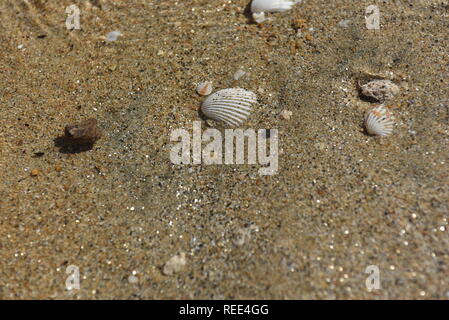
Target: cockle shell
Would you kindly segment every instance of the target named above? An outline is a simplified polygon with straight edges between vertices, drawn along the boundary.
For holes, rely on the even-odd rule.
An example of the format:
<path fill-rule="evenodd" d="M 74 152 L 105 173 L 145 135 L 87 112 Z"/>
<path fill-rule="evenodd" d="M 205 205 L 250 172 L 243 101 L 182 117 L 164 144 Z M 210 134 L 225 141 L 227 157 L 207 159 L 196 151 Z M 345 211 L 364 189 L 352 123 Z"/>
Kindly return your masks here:
<path fill-rule="evenodd" d="M 292 7 L 295 3 L 295 1 L 285 0 L 253 0 L 251 4 L 251 12 L 253 13 L 270 12 L 283 12 L 291 9 Z"/>
<path fill-rule="evenodd" d="M 257 97 L 255 93 L 241 88 L 230 88 L 224 89 L 218 91 L 206 98 L 201 107 L 202 113 L 207 117 L 214 120 L 222 121 L 229 125 L 239 125 L 245 121 L 251 112 L 251 106 L 257 102 Z"/>
<path fill-rule="evenodd" d="M 374 108 L 367 113 L 365 117 L 365 127 L 368 134 L 373 135 L 382 136 L 386 136 L 392 133 L 393 128 L 394 124 L 394 118 L 391 113 L 387 108 L 381 105 Z"/>

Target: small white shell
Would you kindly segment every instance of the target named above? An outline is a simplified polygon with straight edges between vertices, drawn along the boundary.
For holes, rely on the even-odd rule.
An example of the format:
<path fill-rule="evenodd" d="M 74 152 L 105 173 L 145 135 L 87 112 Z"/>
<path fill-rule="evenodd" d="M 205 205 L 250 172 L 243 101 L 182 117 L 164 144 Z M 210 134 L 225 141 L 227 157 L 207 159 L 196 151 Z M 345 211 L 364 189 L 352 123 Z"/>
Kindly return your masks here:
<path fill-rule="evenodd" d="M 365 127 L 368 134 L 373 135 L 382 136 L 386 136 L 392 133 L 394 123 L 393 119 L 394 119 L 389 109 L 381 105 L 374 108 L 367 113 L 365 117 Z"/>
<path fill-rule="evenodd" d="M 209 95 L 212 91 L 213 89 L 212 82 L 208 81 L 203 82 L 199 83 L 196 89 L 196 92 L 201 96 L 205 96 Z"/>
<path fill-rule="evenodd" d="M 270 12 L 283 12 L 291 9 L 292 7 L 295 3 L 294 1 L 286 0 L 253 0 L 251 4 L 251 12 L 253 13 Z"/>
<path fill-rule="evenodd" d="M 379 80 L 373 80 L 361 86 L 360 89 L 363 96 L 367 97 L 372 98 L 380 102 L 383 102 L 387 100 L 392 99 L 395 95 L 399 93 L 400 89 L 395 83 L 389 80 L 377 79 Z"/>
<path fill-rule="evenodd" d="M 229 125 L 238 125 L 244 122 L 251 112 L 251 105 L 257 102 L 257 97 L 255 93 L 241 88 L 230 88 L 224 89 L 218 91 L 206 98 L 201 107 L 201 110 L 204 115 L 210 119 L 222 121 Z"/>

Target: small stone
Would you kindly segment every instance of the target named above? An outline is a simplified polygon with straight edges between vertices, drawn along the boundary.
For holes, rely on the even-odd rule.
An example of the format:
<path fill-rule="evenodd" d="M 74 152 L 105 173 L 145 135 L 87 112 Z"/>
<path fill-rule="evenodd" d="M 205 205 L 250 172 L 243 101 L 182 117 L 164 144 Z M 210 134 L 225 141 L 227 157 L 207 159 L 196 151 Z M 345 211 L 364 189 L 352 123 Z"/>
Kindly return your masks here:
<path fill-rule="evenodd" d="M 261 13 L 253 13 L 252 16 L 254 21 L 258 24 L 260 24 L 267 20 L 266 16 L 265 18 L 265 13 L 263 12 L 259 12 Z"/>
<path fill-rule="evenodd" d="M 31 172 L 31 176 L 38 176 L 40 173 L 41 172 L 37 169 L 33 169 Z"/>
<path fill-rule="evenodd" d="M 281 111 L 280 116 L 285 120 L 290 120 L 291 117 L 293 113 L 291 112 L 293 111 L 285 110 L 285 109 Z"/>
<path fill-rule="evenodd" d="M 348 28 L 351 21 L 350 19 L 343 19 L 345 20 L 341 20 L 338 24 L 339 26 L 344 28 Z"/>
<path fill-rule="evenodd" d="M 399 93 L 400 89 L 396 84 L 389 80 L 379 79 L 381 80 L 373 80 L 361 86 L 360 87 L 361 94 L 365 97 L 374 99 L 379 102 L 383 102 L 387 100 L 392 99 L 395 95 Z"/>
<path fill-rule="evenodd" d="M 111 42 L 116 41 L 120 35 L 121 37 L 122 35 L 123 34 L 119 31 L 111 31 L 113 32 L 109 32 L 106 37 L 106 41 Z"/>
<path fill-rule="evenodd" d="M 178 255 L 176 255 L 170 258 L 166 263 L 163 268 L 163 274 L 166 275 L 172 275 L 179 272 L 183 269 L 186 264 L 186 262 L 185 253 L 181 253 Z"/>
<path fill-rule="evenodd" d="M 56 165 L 55 167 L 55 171 L 58 172 L 59 172 L 63 169 L 62 168 L 60 165 Z"/>
<path fill-rule="evenodd" d="M 73 125 L 69 125 L 65 127 L 65 138 L 71 142 L 71 143 L 80 145 L 87 144 L 92 144 L 96 141 L 101 137 L 101 130 L 97 126 L 97 119 L 89 119 L 78 124 Z"/>

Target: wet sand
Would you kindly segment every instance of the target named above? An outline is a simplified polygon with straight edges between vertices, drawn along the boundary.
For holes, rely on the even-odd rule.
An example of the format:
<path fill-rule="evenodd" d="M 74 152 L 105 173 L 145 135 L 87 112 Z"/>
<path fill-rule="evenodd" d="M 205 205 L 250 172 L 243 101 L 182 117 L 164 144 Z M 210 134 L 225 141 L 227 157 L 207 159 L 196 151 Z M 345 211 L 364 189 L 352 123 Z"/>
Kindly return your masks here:
<path fill-rule="evenodd" d="M 448 221 L 449 203 L 448 150 L 449 134 L 448 1 L 408 1 L 380 2 L 381 30 L 367 30 L 365 23 L 365 8 L 376 1 L 307 0 L 285 13 L 269 14 L 271 20 L 257 26 L 248 16 L 248 0 L 131 1 L 81 1 L 9 0 L 0 3 L 0 78 L 0 167 L 2 174 L 0 189 L 0 299 L 448 299 L 449 254 Z M 260 177 L 257 165 L 173 165 L 170 161 L 170 133 L 179 127 L 191 130 L 193 122 L 201 119 L 198 112 L 202 99 L 195 92 L 197 82 L 212 80 L 215 90 L 235 86 L 257 92 L 259 103 L 243 128 L 279 129 L 279 174 Z M 375 105 L 359 96 L 356 81 L 367 76 L 384 77 L 395 81 L 402 90 L 389 104 L 397 122 L 391 136 L 381 138 L 368 136 L 362 128 L 364 113 Z M 64 126 L 95 117 L 104 134 L 89 151 L 65 152 L 54 141 L 64 133 Z M 75 2 L 81 10 L 81 30 L 67 30 L 65 8 Z M 169 276 L 162 271 L 171 257 L 185 252 L 185 267 Z M 68 266 L 79 267 L 81 288 L 69 291 L 65 288 Z M 379 268 L 381 289 L 368 291 L 366 268 L 372 264 Z M 116 42 L 105 42 L 105 36 L 116 29 L 123 33 Z M 236 82 L 232 77 L 239 68 L 247 73 Z M 283 109 L 293 113 L 288 121 L 279 116 Z"/>

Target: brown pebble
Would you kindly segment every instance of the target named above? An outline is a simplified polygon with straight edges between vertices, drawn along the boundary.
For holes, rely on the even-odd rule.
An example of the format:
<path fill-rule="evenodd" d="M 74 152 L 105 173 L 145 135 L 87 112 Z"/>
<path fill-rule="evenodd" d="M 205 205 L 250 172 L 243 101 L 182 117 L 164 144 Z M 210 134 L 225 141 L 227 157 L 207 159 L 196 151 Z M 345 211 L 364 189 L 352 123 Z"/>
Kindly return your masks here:
<path fill-rule="evenodd" d="M 41 172 L 37 169 L 33 169 L 31 172 L 31 175 L 34 176 L 38 176 L 40 173 Z"/>
<path fill-rule="evenodd" d="M 58 165 L 55 166 L 55 171 L 60 172 L 62 169 L 62 167 Z"/>
<path fill-rule="evenodd" d="M 91 118 L 82 122 L 78 124 L 73 125 L 69 125 L 65 127 L 65 137 L 73 143 L 82 145 L 83 144 L 92 144 L 96 142 L 101 136 L 101 130 L 98 128 L 96 119 Z"/>

